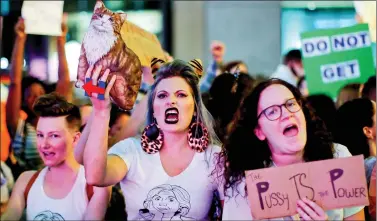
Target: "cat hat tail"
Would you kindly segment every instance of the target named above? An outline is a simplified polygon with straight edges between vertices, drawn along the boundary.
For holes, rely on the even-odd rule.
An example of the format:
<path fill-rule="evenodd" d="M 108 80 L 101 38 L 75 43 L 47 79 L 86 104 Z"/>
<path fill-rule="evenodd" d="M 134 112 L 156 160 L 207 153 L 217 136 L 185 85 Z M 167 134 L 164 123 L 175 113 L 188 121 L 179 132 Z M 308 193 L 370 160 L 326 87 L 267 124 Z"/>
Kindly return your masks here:
<path fill-rule="evenodd" d="M 203 75 L 203 68 L 202 61 L 199 59 L 193 59 L 189 61 L 188 64 L 193 69 L 195 73 L 198 77 L 200 79 Z M 153 77 L 156 78 L 156 74 L 160 67 L 166 63 L 164 60 L 157 58 L 153 58 L 151 62 L 151 66 L 152 72 Z"/>

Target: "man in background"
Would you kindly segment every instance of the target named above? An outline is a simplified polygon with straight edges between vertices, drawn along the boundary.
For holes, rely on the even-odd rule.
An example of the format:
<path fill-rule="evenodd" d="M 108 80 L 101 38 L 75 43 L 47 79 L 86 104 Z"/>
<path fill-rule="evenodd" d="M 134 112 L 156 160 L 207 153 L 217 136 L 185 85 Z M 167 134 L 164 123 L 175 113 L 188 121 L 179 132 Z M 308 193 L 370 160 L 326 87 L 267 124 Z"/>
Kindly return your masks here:
<path fill-rule="evenodd" d="M 302 60 L 302 55 L 300 50 L 295 49 L 290 51 L 284 56 L 283 63 L 278 66 L 276 70 L 271 76 L 270 78 L 278 78 L 287 82 L 297 87 L 298 82 L 300 78 L 304 76 L 304 70 Z"/>

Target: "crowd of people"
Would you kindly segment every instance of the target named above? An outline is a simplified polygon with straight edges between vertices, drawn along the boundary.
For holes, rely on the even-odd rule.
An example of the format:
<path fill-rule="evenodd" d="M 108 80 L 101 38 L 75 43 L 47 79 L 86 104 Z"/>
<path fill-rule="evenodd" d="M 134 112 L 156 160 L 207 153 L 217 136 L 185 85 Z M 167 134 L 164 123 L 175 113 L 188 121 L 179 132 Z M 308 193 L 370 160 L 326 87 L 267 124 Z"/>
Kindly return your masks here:
<path fill-rule="evenodd" d="M 244 61 L 224 61 L 225 45 L 220 42 L 213 42 L 210 51 L 213 59 L 205 72 L 200 60 L 184 61 L 172 58 L 143 68 L 143 84 L 132 112 L 122 111 L 111 102 L 109 94 L 116 78 L 109 78 L 110 70 L 102 70 L 98 67 L 88 69 L 87 76 L 91 76 L 94 86 L 100 81 L 107 82 L 104 99 L 98 99 L 94 92 L 87 104 L 81 105 L 73 104 L 73 96 L 64 46 L 67 27 L 62 25 L 62 36 L 56 38 L 59 57 L 59 79 L 52 89 L 36 78 L 22 76 L 23 57 L 26 37 L 24 22 L 21 18 L 15 26 L 16 35 L 11 64 L 9 93 L 6 108 L 6 121 L 8 131 L 12 140 L 9 149 L 9 156 L 1 164 L 1 220 L 245 220 L 252 220 L 252 205 L 248 203 L 245 170 L 287 166 L 299 163 L 363 155 L 368 188 L 370 205 L 335 209 L 326 211 L 314 202 L 303 198 L 298 201 L 295 215 L 273 220 L 376 220 L 376 76 L 370 77 L 368 81 L 344 86 L 335 101 L 325 94 L 309 94 L 307 89 L 301 51 L 292 49 L 284 57 L 274 73 L 264 79 L 255 79 Z"/>

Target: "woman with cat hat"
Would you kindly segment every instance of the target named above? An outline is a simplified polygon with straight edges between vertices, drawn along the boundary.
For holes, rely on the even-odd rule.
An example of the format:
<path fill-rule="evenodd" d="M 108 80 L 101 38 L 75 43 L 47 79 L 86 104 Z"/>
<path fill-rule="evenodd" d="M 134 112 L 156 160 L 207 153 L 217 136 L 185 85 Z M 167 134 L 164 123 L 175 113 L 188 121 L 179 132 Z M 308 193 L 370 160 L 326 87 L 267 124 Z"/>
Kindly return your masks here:
<path fill-rule="evenodd" d="M 213 130 L 212 122 L 209 115 L 202 102 L 198 87 L 198 83 L 203 69 L 200 60 L 193 60 L 188 63 L 178 60 L 174 60 L 161 66 L 155 74 L 155 80 L 150 90 L 148 102 L 147 126 L 144 131 L 141 139 L 135 138 L 128 138 L 116 144 L 107 152 L 107 126 L 109 122 L 111 105 L 109 97 L 109 92 L 113 86 L 116 77 L 112 77 L 106 89 L 104 100 L 97 99 L 95 93 L 91 97 L 94 116 L 92 120 L 88 139 L 83 150 L 83 159 L 77 160 L 85 163 L 86 177 L 89 183 L 96 186 L 109 186 L 120 182 L 125 197 L 127 213 L 129 220 L 141 220 L 182 219 L 209 220 L 209 213 L 214 191 L 219 188 L 214 169 L 217 156 L 220 151 L 219 142 Z M 107 69 L 99 80 L 100 68 L 90 68 L 86 75 L 92 78 L 93 85 L 100 81 L 106 82 L 109 73 Z M 192 183 L 192 179 L 197 180 Z M 158 188 L 162 186 L 167 188 Z"/>

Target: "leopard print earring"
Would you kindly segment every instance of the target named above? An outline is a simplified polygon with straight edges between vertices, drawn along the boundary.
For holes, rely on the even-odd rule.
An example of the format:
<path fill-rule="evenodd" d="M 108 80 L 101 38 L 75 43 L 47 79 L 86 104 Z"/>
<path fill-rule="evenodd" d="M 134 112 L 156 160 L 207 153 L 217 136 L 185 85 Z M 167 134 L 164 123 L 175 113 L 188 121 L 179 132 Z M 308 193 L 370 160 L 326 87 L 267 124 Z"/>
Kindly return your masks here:
<path fill-rule="evenodd" d="M 145 152 L 149 154 L 153 154 L 159 152 L 159 151 L 162 147 L 163 143 L 163 134 L 155 120 L 154 118 L 154 122 L 146 127 L 143 132 L 142 135 L 141 141 L 142 147 Z"/>
<path fill-rule="evenodd" d="M 196 122 L 196 118 L 195 115 L 192 123 L 191 123 L 188 134 L 188 143 L 191 148 L 196 151 L 200 153 L 205 151 L 209 144 L 209 134 L 207 128 L 200 122 Z"/>

